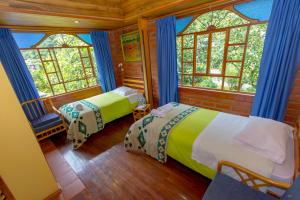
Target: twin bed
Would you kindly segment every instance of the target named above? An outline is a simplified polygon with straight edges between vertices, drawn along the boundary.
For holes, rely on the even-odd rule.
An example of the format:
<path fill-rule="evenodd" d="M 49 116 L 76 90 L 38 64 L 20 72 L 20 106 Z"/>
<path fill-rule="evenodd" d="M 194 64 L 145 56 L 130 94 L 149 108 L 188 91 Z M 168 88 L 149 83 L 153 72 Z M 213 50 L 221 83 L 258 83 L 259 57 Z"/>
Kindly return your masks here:
<path fill-rule="evenodd" d="M 286 128 L 288 137 L 285 152 L 286 157 L 283 162 L 279 164 L 256 152 L 250 150 L 243 145 L 234 142 L 236 137 L 247 124 L 251 118 L 204 109 L 176 103 L 169 103 L 173 108 L 168 111 L 164 116 L 156 116 L 153 112 L 136 122 L 131 126 L 125 138 L 124 143 L 126 149 L 144 152 L 162 163 L 166 162 L 167 155 L 173 158 L 188 167 L 211 179 L 215 176 L 218 161 L 225 160 L 239 164 L 253 171 L 275 180 L 292 183 L 297 168 L 295 163 L 298 163 L 298 156 L 294 154 L 296 149 L 297 141 L 295 133 L 292 128 L 280 122 L 279 126 Z M 277 124 L 273 128 L 277 129 Z M 233 173 L 229 171 L 226 173 Z"/>
<path fill-rule="evenodd" d="M 143 104 L 145 100 L 144 99 L 143 94 L 133 89 L 125 87 L 120 87 L 115 90 L 78 101 L 63 105 L 59 110 L 63 115 L 68 125 L 67 137 L 72 141 L 74 149 L 78 149 L 91 135 L 100 131 L 104 128 L 105 124 L 129 114 L 132 113 L 133 109 L 139 105 Z"/>

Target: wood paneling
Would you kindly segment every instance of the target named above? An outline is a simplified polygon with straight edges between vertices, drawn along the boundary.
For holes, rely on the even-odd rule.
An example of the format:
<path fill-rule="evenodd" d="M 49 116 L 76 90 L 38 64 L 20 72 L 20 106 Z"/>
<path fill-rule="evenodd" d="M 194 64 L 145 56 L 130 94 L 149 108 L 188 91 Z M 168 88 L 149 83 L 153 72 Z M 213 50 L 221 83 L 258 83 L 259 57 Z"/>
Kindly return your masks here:
<path fill-rule="evenodd" d="M 147 103 L 150 104 L 151 107 L 153 107 L 153 95 L 152 88 L 151 69 L 150 49 L 150 46 L 148 32 L 148 20 L 141 18 L 138 21 L 139 32 L 141 40 L 141 48 L 143 64 L 143 74 L 145 86 L 145 95 Z"/>
<path fill-rule="evenodd" d="M 296 75 L 293 88 L 289 97 L 289 99 L 286 112 L 285 119 L 284 121 L 292 125 L 294 125 L 295 122 L 300 115 L 300 64 L 298 67 L 298 71 Z"/>
<path fill-rule="evenodd" d="M 44 1 L 36 0 L 4 0 L 0 5 L 0 9 L 9 12 L 19 12 L 26 13 L 39 14 L 53 16 L 76 17 L 86 18 L 91 19 L 96 19 L 113 20 L 120 21 L 123 15 L 123 10 L 119 6 L 121 2 L 120 0 L 109 0 L 111 1 L 104 0 L 82 1 L 58 0 L 42 0 Z"/>
<path fill-rule="evenodd" d="M 17 29 L 23 30 L 38 31 L 58 31 L 58 32 L 71 30 L 72 31 L 88 32 L 92 29 L 110 29 L 117 28 L 123 25 L 123 21 L 114 21 L 114 22 L 107 20 L 83 19 L 78 17 L 74 18 L 58 16 L 53 16 L 37 14 L 22 13 L 8 12 L 3 11 L 2 12 L 0 8 L 0 26 L 3 27 L 8 25 L 15 30 L 19 30 Z M 81 22 L 77 24 L 73 22 L 76 20 Z M 63 29 L 56 27 L 64 27 Z"/>
<path fill-rule="evenodd" d="M 127 1 L 123 1 L 122 6 L 124 14 L 124 23 L 127 24 L 131 24 L 135 22 L 136 22 L 139 17 L 144 17 L 151 18 L 159 16 L 168 14 L 173 12 L 182 10 L 188 8 L 193 7 L 200 4 L 213 1 L 214 0 L 197 0 L 199 1 L 191 0 L 161 0 L 157 1 L 149 0 L 139 0 L 141 1 L 133 0 L 125 0 Z"/>
<path fill-rule="evenodd" d="M 137 31 L 138 27 L 135 25 L 133 26 L 128 27 L 121 29 L 115 30 L 110 32 L 109 37 L 111 47 L 113 62 L 115 72 L 115 76 L 117 84 L 117 86 L 121 86 L 122 84 L 122 73 L 124 77 L 134 78 L 138 79 L 143 80 L 142 62 L 141 61 L 137 62 L 125 62 L 123 58 L 120 38 L 122 34 L 128 33 L 133 31 Z M 117 66 L 122 62 L 124 71 L 122 72 L 120 68 Z"/>
<path fill-rule="evenodd" d="M 79 0 L 74 1 L 66 0 L 2 0 L 0 3 L 0 26 L 22 26 L 39 27 L 57 27 L 80 28 L 87 28 L 91 30 L 96 28 L 103 29 L 112 29 L 136 23 L 139 17 L 145 17 L 149 19 L 168 14 L 181 11 L 188 8 L 192 8 L 213 1 L 211 0 L 162 0 L 158 1 L 148 0 L 95 0 L 87 0 L 89 1 Z M 215 0 L 219 4 L 226 2 L 239 1 L 237 0 Z M 81 22 L 78 24 L 73 22 L 77 20 Z"/>
<path fill-rule="evenodd" d="M 56 108 L 58 108 L 63 105 L 67 103 L 69 103 L 87 98 L 97 95 L 101 94 L 101 90 L 99 86 L 94 86 L 96 87 L 93 87 L 81 90 L 68 93 L 52 97 L 52 101 Z"/>

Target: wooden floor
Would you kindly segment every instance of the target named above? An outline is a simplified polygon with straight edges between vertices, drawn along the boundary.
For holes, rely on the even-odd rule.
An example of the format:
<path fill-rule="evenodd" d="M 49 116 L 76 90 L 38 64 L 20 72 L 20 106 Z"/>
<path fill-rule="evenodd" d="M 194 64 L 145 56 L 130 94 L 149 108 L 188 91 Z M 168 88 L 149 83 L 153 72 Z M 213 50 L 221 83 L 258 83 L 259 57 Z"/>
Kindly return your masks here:
<path fill-rule="evenodd" d="M 77 200 L 86 199 L 189 199 L 201 199 L 210 181 L 201 175 L 187 168 L 169 157 L 166 164 L 162 164 L 148 156 L 140 153 L 126 152 L 123 147 L 122 143 L 125 135 L 129 127 L 133 122 L 132 116 L 130 115 L 106 125 L 105 129 L 100 133 L 92 135 L 86 143 L 78 150 L 72 150 L 71 145 L 66 138 L 65 134 L 59 134 L 41 143 L 41 146 L 52 170 L 57 172 L 53 172 L 59 183 L 63 185 L 63 193 L 66 199 L 73 199 Z M 72 173 L 73 181 L 66 174 Z M 55 161 L 55 159 L 63 159 L 65 161 Z M 59 166 L 64 166 L 65 170 L 61 170 Z M 77 188 L 79 194 L 75 193 Z"/>

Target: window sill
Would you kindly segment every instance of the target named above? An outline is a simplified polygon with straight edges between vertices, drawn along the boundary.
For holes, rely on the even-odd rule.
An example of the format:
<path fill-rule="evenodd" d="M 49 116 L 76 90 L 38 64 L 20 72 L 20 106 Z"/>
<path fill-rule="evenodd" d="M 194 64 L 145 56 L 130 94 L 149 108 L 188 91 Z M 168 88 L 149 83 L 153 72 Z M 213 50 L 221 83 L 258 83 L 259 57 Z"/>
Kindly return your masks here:
<path fill-rule="evenodd" d="M 100 89 L 100 93 L 102 93 L 102 89 L 101 89 L 100 85 L 97 85 L 93 86 L 77 90 L 76 90 L 69 92 L 59 94 L 45 97 L 46 98 L 51 98 L 62 97 L 67 95 L 71 95 L 75 93 L 83 92 L 84 91 L 98 88 Z"/>
<path fill-rule="evenodd" d="M 227 95 L 239 96 L 243 96 L 253 98 L 255 95 L 255 93 L 249 93 L 235 92 L 219 90 L 209 89 L 203 88 L 199 88 L 183 86 L 179 86 L 179 92 L 196 92 L 210 94 L 214 94 L 218 95 L 222 94 Z"/>

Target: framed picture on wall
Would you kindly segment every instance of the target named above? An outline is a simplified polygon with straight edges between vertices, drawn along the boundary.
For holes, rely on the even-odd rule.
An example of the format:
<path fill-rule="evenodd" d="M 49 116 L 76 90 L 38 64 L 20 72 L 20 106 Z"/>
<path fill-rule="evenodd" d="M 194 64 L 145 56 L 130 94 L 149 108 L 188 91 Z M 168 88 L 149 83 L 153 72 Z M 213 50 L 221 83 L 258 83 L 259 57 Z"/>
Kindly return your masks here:
<path fill-rule="evenodd" d="M 121 35 L 121 43 L 124 61 L 127 62 L 134 62 L 141 61 L 141 56 L 140 39 L 139 32 L 137 31 L 133 31 L 135 32 L 131 32 L 124 34 Z"/>

